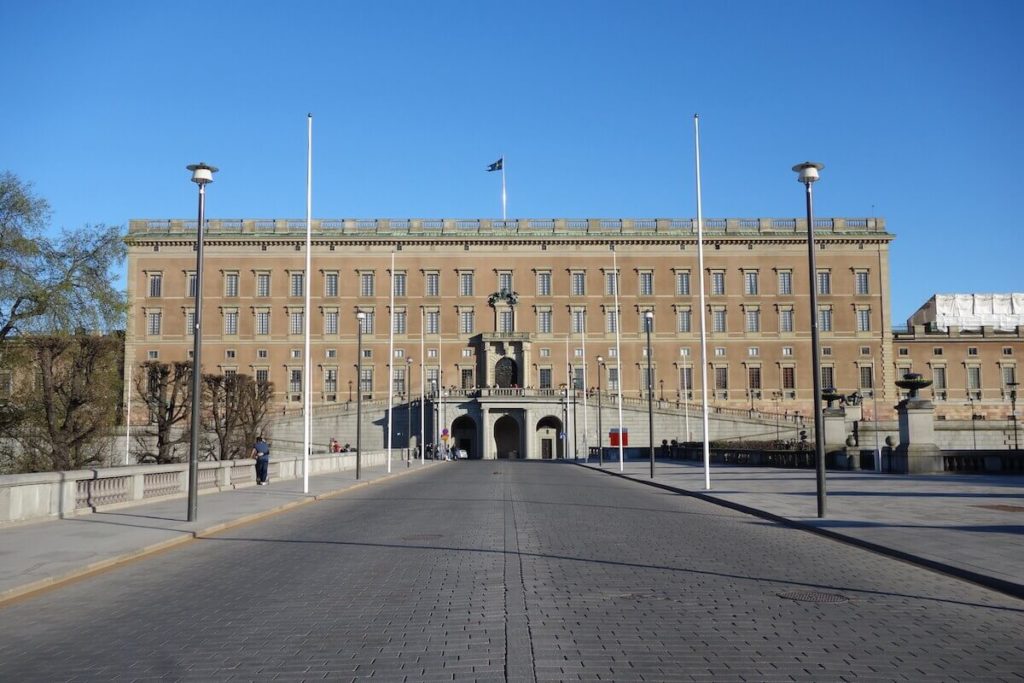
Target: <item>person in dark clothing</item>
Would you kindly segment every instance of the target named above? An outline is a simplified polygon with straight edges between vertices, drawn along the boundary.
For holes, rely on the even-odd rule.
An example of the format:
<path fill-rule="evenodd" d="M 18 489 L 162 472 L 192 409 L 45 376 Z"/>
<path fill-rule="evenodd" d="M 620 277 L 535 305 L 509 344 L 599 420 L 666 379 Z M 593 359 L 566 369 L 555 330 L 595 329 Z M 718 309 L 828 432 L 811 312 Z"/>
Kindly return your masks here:
<path fill-rule="evenodd" d="M 252 450 L 251 455 L 256 461 L 255 465 L 257 485 L 268 485 L 268 478 L 270 447 L 262 437 L 258 437 L 256 442 Z"/>

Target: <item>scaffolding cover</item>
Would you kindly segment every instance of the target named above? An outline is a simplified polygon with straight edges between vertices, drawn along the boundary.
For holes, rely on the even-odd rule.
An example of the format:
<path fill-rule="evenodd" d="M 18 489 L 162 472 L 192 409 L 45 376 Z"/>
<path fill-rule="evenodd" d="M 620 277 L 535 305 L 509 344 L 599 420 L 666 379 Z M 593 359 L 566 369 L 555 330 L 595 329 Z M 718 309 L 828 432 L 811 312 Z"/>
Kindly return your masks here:
<path fill-rule="evenodd" d="M 983 327 L 992 326 L 995 330 L 1013 332 L 1017 326 L 1024 325 L 1024 293 L 1011 293 L 1007 294 L 935 294 L 934 321 L 936 328 L 945 331 L 952 325 L 965 330 L 979 330 Z"/>

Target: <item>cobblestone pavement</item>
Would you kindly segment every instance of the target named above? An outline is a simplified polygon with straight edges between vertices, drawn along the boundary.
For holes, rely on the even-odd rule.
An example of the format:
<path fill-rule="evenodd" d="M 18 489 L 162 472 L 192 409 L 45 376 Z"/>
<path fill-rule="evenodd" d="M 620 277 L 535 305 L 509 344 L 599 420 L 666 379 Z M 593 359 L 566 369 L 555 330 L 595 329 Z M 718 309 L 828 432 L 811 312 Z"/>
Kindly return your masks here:
<path fill-rule="evenodd" d="M 643 680 L 1021 680 L 1024 669 L 1024 602 L 945 576 L 703 502 L 558 462 L 456 462 L 359 490 L 168 551 L 0 608 L 0 680 L 317 680 Z"/>

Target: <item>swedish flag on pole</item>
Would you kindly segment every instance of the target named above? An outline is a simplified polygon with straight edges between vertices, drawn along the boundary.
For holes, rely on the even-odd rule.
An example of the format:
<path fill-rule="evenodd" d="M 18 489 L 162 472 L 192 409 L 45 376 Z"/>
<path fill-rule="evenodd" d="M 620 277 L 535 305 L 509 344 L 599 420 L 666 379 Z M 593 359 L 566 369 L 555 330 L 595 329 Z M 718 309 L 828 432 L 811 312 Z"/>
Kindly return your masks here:
<path fill-rule="evenodd" d="M 502 185 L 502 219 L 507 221 L 507 200 L 504 165 L 504 159 L 502 155 L 494 162 L 487 167 L 486 172 L 501 171 Z"/>

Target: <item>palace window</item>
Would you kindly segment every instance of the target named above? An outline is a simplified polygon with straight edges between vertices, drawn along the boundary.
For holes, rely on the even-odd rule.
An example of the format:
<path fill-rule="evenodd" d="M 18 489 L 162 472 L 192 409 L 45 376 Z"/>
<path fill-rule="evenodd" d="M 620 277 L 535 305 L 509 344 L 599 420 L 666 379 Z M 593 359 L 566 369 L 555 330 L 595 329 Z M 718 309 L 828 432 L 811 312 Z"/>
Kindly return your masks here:
<path fill-rule="evenodd" d="M 337 297 L 339 293 L 339 274 L 336 272 L 327 272 L 325 275 L 325 282 L 324 295 L 327 297 Z"/>
<path fill-rule="evenodd" d="M 427 272 L 425 275 L 425 295 L 429 297 L 439 297 L 439 290 L 440 274 L 437 272 Z"/>
<path fill-rule="evenodd" d="M 292 272 L 290 275 L 290 297 L 297 297 L 304 296 L 304 272 Z"/>
<path fill-rule="evenodd" d="M 228 272 L 224 274 L 224 293 L 225 297 L 238 297 L 239 289 L 239 276 L 238 272 Z"/>
<path fill-rule="evenodd" d="M 407 296 L 407 277 L 404 271 L 394 272 L 393 287 L 393 295 L 396 297 L 403 297 Z"/>
<path fill-rule="evenodd" d="M 371 297 L 375 296 L 375 273 L 371 271 L 372 272 L 360 272 L 360 297 Z"/>
<path fill-rule="evenodd" d="M 256 273 L 256 297 L 270 297 L 270 273 L 264 272 Z"/>
<path fill-rule="evenodd" d="M 676 271 L 676 294 L 683 296 L 690 295 L 690 271 Z"/>
<path fill-rule="evenodd" d="M 552 283 L 550 271 L 538 271 L 536 275 L 537 281 L 537 296 L 544 297 L 551 296 L 551 289 Z"/>
<path fill-rule="evenodd" d="M 778 273 L 778 295 L 792 295 L 792 271 L 788 270 L 780 270 Z"/>
<path fill-rule="evenodd" d="M 754 270 L 744 271 L 744 291 L 745 295 L 756 295 L 759 293 L 758 278 L 758 271 Z"/>
<path fill-rule="evenodd" d="M 162 296 L 162 273 L 151 273 L 149 276 L 149 297 L 158 298 Z"/>
<path fill-rule="evenodd" d="M 869 271 L 865 270 L 859 270 L 854 272 L 855 278 L 855 293 L 858 295 L 869 295 Z"/>

